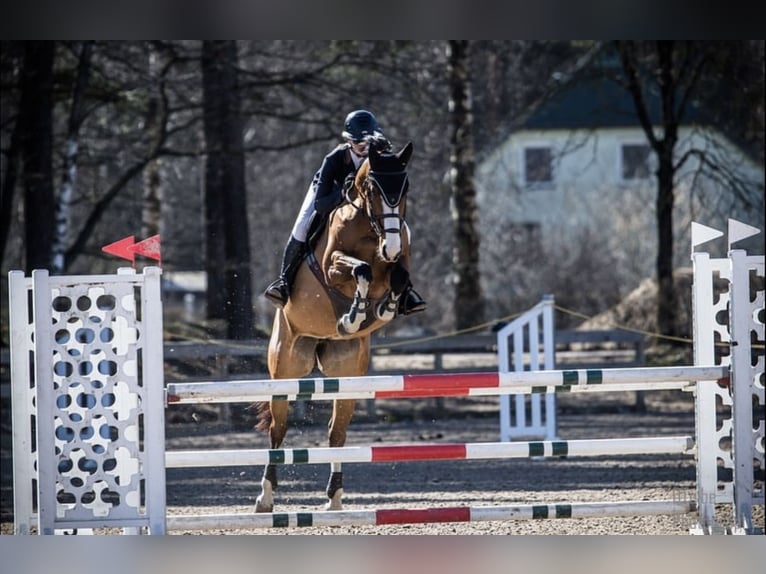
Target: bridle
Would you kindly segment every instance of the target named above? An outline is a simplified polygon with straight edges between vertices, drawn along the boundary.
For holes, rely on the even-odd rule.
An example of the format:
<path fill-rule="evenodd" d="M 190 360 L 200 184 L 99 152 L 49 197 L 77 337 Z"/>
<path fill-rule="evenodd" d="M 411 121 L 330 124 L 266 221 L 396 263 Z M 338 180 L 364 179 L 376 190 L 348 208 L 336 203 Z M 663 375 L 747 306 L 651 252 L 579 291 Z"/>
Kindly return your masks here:
<path fill-rule="evenodd" d="M 363 209 L 375 234 L 380 238 L 385 237 L 386 233 L 401 233 L 402 224 L 405 219 L 404 214 L 400 215 L 398 211 L 385 212 L 380 214 L 373 214 L 372 195 L 377 193 L 386 207 L 396 211 L 408 190 L 409 183 L 406 171 L 388 172 L 377 172 L 370 169 L 363 183 L 365 193 L 360 194 L 363 203 L 361 207 L 355 204 L 348 196 L 349 186 L 345 190 L 346 200 L 358 210 Z"/>

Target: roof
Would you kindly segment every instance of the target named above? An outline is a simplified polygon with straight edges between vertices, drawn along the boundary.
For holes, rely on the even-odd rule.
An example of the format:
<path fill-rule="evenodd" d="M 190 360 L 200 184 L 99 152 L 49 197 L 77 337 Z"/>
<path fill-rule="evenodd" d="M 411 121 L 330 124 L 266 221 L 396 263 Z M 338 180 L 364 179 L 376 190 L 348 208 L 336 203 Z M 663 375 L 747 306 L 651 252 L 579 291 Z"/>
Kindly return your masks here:
<path fill-rule="evenodd" d="M 566 129 L 625 126 L 637 124 L 636 112 L 631 109 L 632 103 L 625 90 L 612 81 L 603 79 L 595 79 L 588 82 L 578 82 L 564 86 L 546 100 L 541 103 L 523 123 L 522 127 L 528 129 Z"/>
<path fill-rule="evenodd" d="M 519 125 L 523 129 L 565 129 L 619 127 L 631 127 L 640 125 L 632 98 L 627 89 L 619 83 L 617 79 L 601 76 L 581 76 L 572 79 L 539 104 L 537 108 Z M 660 124 L 662 115 L 659 94 L 649 92 L 646 99 L 650 118 L 655 126 Z M 697 106 L 692 105 L 688 108 L 683 124 L 706 123 L 702 113 Z"/>
<path fill-rule="evenodd" d="M 559 84 L 551 89 L 522 115 L 518 116 L 508 124 L 511 133 L 525 130 L 592 130 L 602 128 L 630 128 L 643 129 L 638 118 L 632 96 L 622 83 L 623 74 L 622 67 L 616 52 L 609 42 L 596 46 L 573 63 L 570 68 L 559 73 Z M 696 126 L 710 128 L 726 137 L 755 163 L 763 164 L 763 144 L 752 141 L 736 126 L 720 119 L 730 112 L 725 108 L 728 99 L 725 92 L 738 88 L 730 83 L 720 85 L 721 97 L 706 95 L 704 104 L 698 100 L 691 100 L 686 108 L 680 126 L 685 127 Z M 644 93 L 650 120 L 655 127 L 662 124 L 661 102 L 658 87 L 654 84 L 653 89 Z M 724 110 L 708 108 L 723 104 Z"/>

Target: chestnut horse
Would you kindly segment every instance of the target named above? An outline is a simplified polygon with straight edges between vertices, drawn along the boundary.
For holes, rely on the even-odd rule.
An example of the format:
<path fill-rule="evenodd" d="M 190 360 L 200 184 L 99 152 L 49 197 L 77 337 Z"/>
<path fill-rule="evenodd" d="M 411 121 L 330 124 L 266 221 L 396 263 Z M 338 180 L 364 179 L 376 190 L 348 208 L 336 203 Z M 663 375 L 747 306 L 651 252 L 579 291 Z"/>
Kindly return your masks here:
<path fill-rule="evenodd" d="M 397 153 L 381 153 L 371 145 L 368 159 L 359 167 L 352 185 L 345 189 L 345 201 L 332 212 L 324 229 L 298 271 L 293 283 L 288 303 L 276 312 L 268 350 L 268 368 L 272 379 L 305 377 L 316 367 L 327 377 L 358 376 L 367 374 L 370 355 L 370 335 L 395 318 L 400 297 L 409 282 L 409 230 L 404 219 L 408 187 L 406 168 L 412 152 L 411 141 Z M 271 449 L 281 446 L 287 430 L 288 403 L 285 399 L 258 404 L 259 420 L 257 428 L 268 431 Z M 332 416 L 329 422 L 329 447 L 342 447 L 346 442 L 346 432 L 355 408 L 355 399 L 334 399 Z M 276 465 L 268 464 L 261 481 L 262 491 L 256 502 L 256 512 L 273 512 L 273 491 L 278 486 Z M 329 499 L 325 507 L 329 510 L 341 510 L 343 489 L 341 464 L 333 462 L 326 492 Z"/>

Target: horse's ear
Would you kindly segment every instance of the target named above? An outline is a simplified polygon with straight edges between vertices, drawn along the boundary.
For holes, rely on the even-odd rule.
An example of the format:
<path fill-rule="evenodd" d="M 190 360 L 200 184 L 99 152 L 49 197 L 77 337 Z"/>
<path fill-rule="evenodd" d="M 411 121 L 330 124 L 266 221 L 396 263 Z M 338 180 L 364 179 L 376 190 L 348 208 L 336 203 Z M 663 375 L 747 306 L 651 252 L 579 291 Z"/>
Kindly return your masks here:
<path fill-rule="evenodd" d="M 408 163 L 413 151 L 413 145 L 410 140 L 404 147 L 397 155 L 397 157 L 402 163 L 404 166 Z"/>

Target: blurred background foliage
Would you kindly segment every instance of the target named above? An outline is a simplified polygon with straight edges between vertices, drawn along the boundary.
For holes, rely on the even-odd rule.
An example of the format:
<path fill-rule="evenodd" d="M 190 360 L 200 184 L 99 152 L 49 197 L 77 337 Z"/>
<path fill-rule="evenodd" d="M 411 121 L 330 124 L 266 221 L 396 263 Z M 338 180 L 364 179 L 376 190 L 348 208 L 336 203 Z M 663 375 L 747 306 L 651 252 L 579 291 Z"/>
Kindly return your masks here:
<path fill-rule="evenodd" d="M 219 325 L 217 335 L 248 339 L 257 327 L 268 330 L 273 310 L 259 294 L 278 272 L 283 247 L 312 175 L 326 153 L 339 142 L 344 116 L 353 109 L 370 109 L 396 147 L 414 142 L 408 218 L 413 234 L 412 274 L 416 289 L 429 301 L 429 311 L 406 319 L 406 325 L 433 332 L 465 327 L 528 308 L 545 293 L 561 293 L 567 305 L 589 315 L 607 309 L 637 285 L 611 272 L 613 256 L 585 234 L 581 243 L 534 256 L 534 282 L 524 279 L 530 256 L 508 244 L 507 266 L 483 272 L 497 275 L 481 279 L 459 248 L 475 240 L 481 214 L 454 213 L 455 200 L 473 195 L 471 177 L 455 177 L 488 156 L 527 114 L 595 51 L 615 47 L 594 41 L 354 41 L 182 41 L 2 42 L 0 53 L 2 176 L 0 271 L 43 268 L 66 274 L 110 273 L 123 264 L 101 252 L 102 246 L 129 235 L 143 238 L 161 232 L 164 271 L 207 271 L 207 320 Z M 706 58 L 694 96 L 715 103 L 720 123 L 727 123 L 763 159 L 763 42 L 710 42 L 700 48 Z M 508 285 L 502 292 L 481 290 L 482 285 Z M 3 318 L 7 318 L 7 297 L 2 296 Z M 469 315 L 455 311 L 473 304 Z M 648 46 L 635 42 L 635 54 Z"/>

